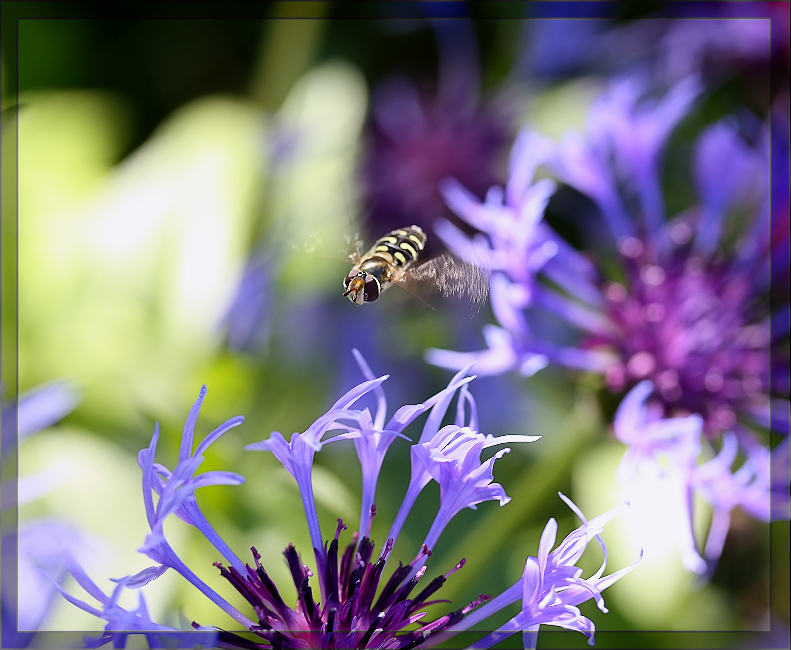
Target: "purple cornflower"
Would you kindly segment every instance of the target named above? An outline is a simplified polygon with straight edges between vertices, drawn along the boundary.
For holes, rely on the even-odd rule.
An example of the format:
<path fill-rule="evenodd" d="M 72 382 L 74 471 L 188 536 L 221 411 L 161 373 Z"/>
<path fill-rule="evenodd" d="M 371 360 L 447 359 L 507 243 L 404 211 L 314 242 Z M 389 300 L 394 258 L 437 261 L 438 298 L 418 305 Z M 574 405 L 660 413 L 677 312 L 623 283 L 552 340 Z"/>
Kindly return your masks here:
<path fill-rule="evenodd" d="M 297 603 L 289 608 L 262 564 L 260 553 L 252 547 L 253 566 L 240 560 L 211 527 L 195 501 L 195 489 L 209 484 L 241 484 L 242 477 L 229 472 L 196 473 L 206 449 L 229 429 L 241 423 L 241 418 L 232 418 L 207 436 L 193 451 L 194 428 L 206 391 L 204 386 L 185 423 L 177 466 L 171 471 L 154 461 L 159 432 L 157 426 L 150 446 L 140 452 L 145 504 L 151 532 L 140 550 L 159 564 L 120 580 L 112 596 L 102 594 L 79 567 L 69 567 L 78 582 L 100 603 L 99 609 L 63 592 L 72 603 L 109 622 L 99 642 L 111 639 L 122 645 L 129 631 L 148 630 L 149 641 L 162 644 L 167 638 L 186 644 L 186 633 L 151 623 L 142 600 L 137 609 L 129 610 L 117 606 L 121 590 L 144 586 L 171 568 L 183 576 L 249 632 L 245 637 L 229 631 L 217 631 L 218 647 L 266 648 L 279 647 L 326 648 L 407 648 L 432 644 L 439 632 L 456 633 L 458 623 L 490 597 L 481 595 L 472 602 L 428 623 L 423 608 L 437 602 L 433 596 L 450 576 L 465 565 L 463 557 L 418 592 L 416 587 L 427 572 L 432 548 L 448 522 L 462 509 L 490 499 L 503 505 L 510 500 L 500 485 L 493 482 L 492 467 L 508 448 L 481 462 L 482 449 L 511 442 L 533 442 L 539 437 L 514 435 L 498 438 L 477 432 L 477 407 L 467 385 L 472 379 L 462 369 L 444 390 L 422 404 L 402 406 L 386 421 L 387 404 L 382 385 L 388 375 L 375 378 L 360 354 L 354 352 L 366 380 L 346 393 L 304 432 L 293 434 L 289 443 L 276 431 L 265 441 L 249 445 L 248 449 L 271 451 L 298 483 L 312 543 L 319 590 L 315 593 L 310 579 L 314 574 L 291 544 L 284 553 L 296 588 Z M 536 561 L 529 559 L 525 578 L 494 600 L 486 616 L 523 597 L 525 624 L 532 628 L 543 622 L 592 633 L 593 625 L 576 611 L 575 605 L 593 596 L 602 604 L 599 592 L 632 567 L 602 579 L 603 568 L 593 579 L 581 580 L 579 570 L 571 568 L 589 540 L 597 537 L 602 525 L 614 512 L 584 524 L 550 555 L 556 524 L 551 520 Z M 318 519 L 311 479 L 314 455 L 327 443 L 351 439 L 356 445 L 363 476 L 361 529 L 341 551 L 340 536 L 346 528 L 339 518 L 332 538 L 325 543 Z M 374 502 L 376 481 L 386 450 L 410 422 L 430 410 L 419 441 L 412 447 L 412 473 L 408 492 L 388 538 L 377 558 L 369 534 L 376 509 Z M 188 568 L 167 541 L 162 524 L 171 513 L 197 528 L 214 546 L 227 564 L 215 563 L 223 577 L 244 596 L 255 614 L 250 617 L 238 610 Z M 403 523 L 419 493 L 432 479 L 440 483 L 440 508 L 423 544 L 411 562 L 396 567 L 388 580 L 383 580 L 384 570 Z M 453 424 L 441 426 L 455 393 L 459 395 Z M 376 400 L 375 414 L 356 405 L 358 401 L 370 393 Z M 195 642 L 206 643 L 210 631 L 193 623 L 202 632 Z M 521 586 L 533 583 L 530 594 Z"/>
<path fill-rule="evenodd" d="M 410 595 L 426 571 L 425 564 L 442 529 L 459 510 L 493 498 L 503 505 L 509 501 L 500 485 L 492 482 L 491 466 L 507 449 L 481 464 L 480 451 L 488 444 L 535 441 L 537 437 L 515 436 L 499 441 L 476 432 L 465 425 L 464 401 L 470 402 L 469 424 L 476 420 L 474 403 L 465 386 L 472 378 L 460 371 L 446 389 L 422 404 L 403 406 L 386 422 L 386 398 L 381 385 L 387 376 L 375 378 L 360 354 L 353 351 L 367 381 L 348 392 L 303 434 L 294 434 L 289 444 L 277 431 L 267 440 L 251 445 L 247 449 L 271 451 L 296 480 L 302 496 L 317 567 L 321 604 L 316 604 L 308 579 L 312 574 L 291 545 L 285 552 L 298 593 L 299 605 L 295 611 L 285 605 L 260 564 L 255 549 L 256 568 L 238 574 L 233 568 L 223 573 L 257 610 L 260 628 L 256 633 L 263 641 L 275 645 L 284 642 L 291 635 L 307 647 L 392 648 L 414 647 L 458 620 L 484 600 L 484 596 L 468 605 L 410 632 L 404 629 L 426 616 L 420 609 L 448 577 L 465 564 L 463 559 L 411 599 Z M 366 531 L 362 537 L 355 533 L 339 560 L 339 535 L 346 528 L 339 519 L 334 538 L 326 545 L 322 538 L 312 490 L 311 472 L 314 455 L 324 444 L 351 437 L 361 464 L 363 481 L 360 531 Z M 418 445 L 423 453 L 413 451 L 413 472 L 410 487 L 387 541 L 376 561 L 372 561 L 374 546 L 368 535 L 375 512 L 374 496 L 378 476 L 387 449 L 409 423 L 426 410 L 431 409 Z M 447 473 L 438 479 L 442 495 L 440 509 L 420 551 L 409 564 L 399 565 L 376 598 L 385 565 L 402 525 L 420 491 L 439 470 L 437 464 Z M 462 396 L 455 424 L 438 429 L 454 394 L 461 386 Z M 352 404 L 371 391 L 376 399 L 376 412 L 351 409 Z M 344 431 L 327 441 L 322 437 L 333 428 Z M 235 639 L 222 637 L 230 644 Z"/>
<path fill-rule="evenodd" d="M 726 514 L 736 503 L 761 520 L 768 516 L 768 500 L 757 507 L 750 499 L 757 491 L 767 499 L 769 451 L 757 438 L 756 426 L 788 433 L 788 359 L 778 352 L 787 344 L 789 327 L 787 296 L 770 316 L 769 281 L 788 273 L 787 265 L 770 265 L 770 257 L 783 240 L 770 235 L 769 165 L 768 131 L 758 147 L 750 146 L 728 119 L 709 126 L 697 141 L 691 163 L 699 203 L 668 221 L 661 189 L 660 166 L 662 151 L 672 130 L 687 113 L 700 90 L 694 78 L 676 85 L 664 99 L 643 100 L 644 89 L 632 79 L 620 82 L 591 107 L 587 138 L 570 133 L 554 148 L 536 134 L 522 133 L 513 147 L 507 188 L 492 188 L 482 203 L 455 181 L 445 181 L 444 192 L 449 206 L 464 220 L 488 236 L 470 239 L 446 222 L 438 230 L 451 249 L 471 262 L 484 259 L 492 271 L 491 301 L 499 326 L 488 325 L 483 332 L 489 349 L 474 353 L 431 350 L 427 356 L 434 364 L 455 369 L 472 363 L 478 373 L 498 374 L 515 368 L 528 375 L 548 364 L 602 374 L 610 391 L 622 394 L 643 380 L 651 381 L 636 393 L 654 392 L 652 420 L 664 422 L 662 432 L 647 426 L 618 435 L 629 446 L 626 465 L 646 454 L 650 458 L 664 445 L 674 452 L 671 461 L 696 467 L 700 443 L 688 430 L 699 426 L 712 443 L 728 432 L 720 460 L 708 469 L 720 468 L 717 481 L 740 493 L 725 504 L 712 497 L 716 521 L 706 557 L 717 558 Z M 571 247 L 541 219 L 553 186 L 548 179 L 533 181 L 535 168 L 544 163 L 562 181 L 594 200 L 614 244 L 614 251 L 589 256 Z M 579 332 L 576 344 L 558 343 L 531 328 L 532 309 L 549 311 L 568 326 L 567 337 Z M 702 469 L 681 479 L 682 492 L 713 483 Z M 787 222 L 788 193 L 776 192 L 772 211 Z M 734 476 L 722 474 L 734 461 L 733 444 L 748 461 Z M 787 510 L 787 486 L 776 511 Z M 774 135 L 782 138 L 788 131 L 780 125 Z M 787 454 L 782 447 L 770 454 Z"/>
<path fill-rule="evenodd" d="M 435 92 L 429 92 L 403 76 L 394 76 L 375 89 L 372 99 L 366 150 L 361 167 L 361 173 L 366 209 L 378 233 L 413 224 L 420 225 L 428 232 L 436 219 L 450 216 L 439 190 L 439 182 L 448 175 L 458 178 L 475 192 L 483 192 L 501 177 L 501 159 L 511 132 L 510 111 L 495 101 L 483 104 L 479 98 L 479 76 L 476 39 L 471 22 L 461 21 L 431 21 L 438 45 L 439 71 Z"/>
<path fill-rule="evenodd" d="M 662 398 L 667 415 L 700 413 L 710 436 L 736 426 L 739 420 L 769 421 L 769 386 L 787 393 L 787 366 L 770 370 L 770 349 L 788 335 L 788 317 L 775 319 L 771 334 L 767 300 L 770 256 L 768 158 L 764 150 L 751 148 L 727 120 L 710 126 L 698 140 L 692 166 L 701 203 L 667 222 L 658 173 L 661 153 L 670 131 L 688 111 L 699 90 L 694 81 L 686 80 L 660 101 L 640 103 L 641 91 L 634 82 L 623 82 L 592 106 L 587 139 L 569 133 L 553 153 L 535 145 L 538 136 L 522 134 L 513 149 L 509 182 L 504 193 L 493 187 L 482 204 L 456 182 L 446 182 L 445 193 L 449 206 L 463 219 L 488 235 L 488 243 L 471 241 L 445 223 L 440 231 L 447 243 L 468 260 L 484 255 L 494 272 L 491 283 L 492 306 L 501 327 L 484 332 L 490 349 L 476 354 L 430 351 L 429 360 L 438 365 L 457 368 L 474 362 L 477 372 L 498 373 L 516 367 L 529 374 L 546 362 L 603 374 L 611 391 L 621 392 L 643 379 L 651 379 Z M 535 166 L 543 161 L 564 181 L 595 201 L 614 240 L 617 255 L 600 255 L 600 266 L 568 245 L 541 220 L 551 187 L 546 180 L 530 183 Z M 576 346 L 555 344 L 532 333 L 525 309 L 546 309 L 583 334 Z M 736 233 L 731 215 L 751 218 L 749 226 Z M 623 187 L 628 193 L 629 204 L 622 199 Z M 735 248 L 728 243 L 738 236 Z"/>
<path fill-rule="evenodd" d="M 362 175 L 372 219 L 383 232 L 410 223 L 427 226 L 439 215 L 447 215 L 447 209 L 438 190 L 439 181 L 450 175 L 461 179 L 476 191 L 483 191 L 497 179 L 496 165 L 507 140 L 507 130 L 492 112 L 478 108 L 473 98 L 434 98 L 422 95 L 410 81 L 400 78 L 390 81 L 377 90 L 373 98 L 373 110 L 368 153 L 363 163 Z"/>

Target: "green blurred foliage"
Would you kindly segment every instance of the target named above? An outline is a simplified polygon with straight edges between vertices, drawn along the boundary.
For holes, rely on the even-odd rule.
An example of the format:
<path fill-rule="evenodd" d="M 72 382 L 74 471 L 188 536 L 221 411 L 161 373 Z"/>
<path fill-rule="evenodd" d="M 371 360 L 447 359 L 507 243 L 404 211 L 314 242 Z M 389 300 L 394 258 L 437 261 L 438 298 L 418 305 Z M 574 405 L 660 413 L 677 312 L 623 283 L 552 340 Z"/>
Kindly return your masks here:
<path fill-rule="evenodd" d="M 156 136 L 117 166 L 110 166 L 118 137 L 103 138 L 103 132 L 116 133 L 118 119 L 113 100 L 85 91 L 25 97 L 26 106 L 19 115 L 19 236 L 19 370 L 21 387 L 28 388 L 53 377 L 72 377 L 84 388 L 83 416 L 93 417 L 99 428 L 118 432 L 140 411 L 171 409 L 175 398 L 190 395 L 181 386 L 200 383 L 193 376 L 221 344 L 216 327 L 238 279 L 249 215 L 262 165 L 256 144 L 264 130 L 263 117 L 251 106 L 237 100 L 209 98 L 184 108 L 159 130 Z"/>

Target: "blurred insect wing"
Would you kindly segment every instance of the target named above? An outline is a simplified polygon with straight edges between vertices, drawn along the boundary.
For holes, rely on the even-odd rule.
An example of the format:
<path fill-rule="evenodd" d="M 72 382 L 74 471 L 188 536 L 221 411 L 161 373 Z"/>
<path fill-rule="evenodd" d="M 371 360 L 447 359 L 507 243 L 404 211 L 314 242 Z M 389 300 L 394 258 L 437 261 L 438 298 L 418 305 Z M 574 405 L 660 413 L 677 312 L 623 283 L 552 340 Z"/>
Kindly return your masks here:
<path fill-rule="evenodd" d="M 488 269 L 484 269 L 446 253 L 416 266 L 409 270 L 399 282 L 409 291 L 416 294 L 425 302 L 425 297 L 433 293 L 438 293 L 444 297 L 452 297 L 469 300 L 473 307 L 473 313 L 477 313 L 486 301 L 488 296 L 490 273 Z"/>

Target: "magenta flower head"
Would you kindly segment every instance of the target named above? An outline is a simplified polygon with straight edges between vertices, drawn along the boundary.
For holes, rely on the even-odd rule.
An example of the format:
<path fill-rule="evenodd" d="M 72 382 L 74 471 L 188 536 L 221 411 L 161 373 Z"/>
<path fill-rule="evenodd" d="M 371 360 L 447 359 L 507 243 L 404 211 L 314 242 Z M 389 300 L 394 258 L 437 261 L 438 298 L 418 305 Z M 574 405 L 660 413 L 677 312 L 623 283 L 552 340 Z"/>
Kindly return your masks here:
<path fill-rule="evenodd" d="M 466 88 L 463 96 L 433 96 L 421 91 L 409 80 L 395 77 L 383 85 L 374 93 L 367 155 L 363 162 L 362 175 L 371 217 L 382 232 L 413 222 L 426 228 L 439 215 L 448 214 L 438 189 L 439 182 L 446 176 L 458 177 L 475 190 L 481 192 L 498 179 L 496 165 L 503 148 L 507 146 L 508 124 L 490 108 L 480 108 L 473 88 Z"/>
<path fill-rule="evenodd" d="M 385 232 L 414 223 L 430 233 L 434 221 L 443 216 L 451 217 L 439 189 L 442 179 L 449 176 L 457 178 L 474 192 L 481 194 L 493 183 L 501 180 L 500 162 L 511 134 L 511 110 L 497 100 L 485 102 L 479 97 L 479 76 L 476 37 L 471 23 L 465 20 L 429 22 L 437 39 L 439 69 L 434 91 L 403 76 L 391 77 L 373 90 L 365 151 L 361 167 L 361 178 L 366 209 L 377 232 Z M 436 242 L 430 238 L 428 246 L 433 247 Z"/>
<path fill-rule="evenodd" d="M 537 436 L 510 435 L 499 438 L 478 432 L 477 411 L 465 369 L 452 378 L 449 386 L 421 404 L 402 406 L 388 419 L 383 385 L 388 376 L 375 377 L 361 355 L 353 351 L 366 380 L 348 391 L 304 432 L 292 434 L 290 441 L 275 431 L 267 440 L 249 445 L 248 449 L 272 452 L 298 483 L 313 548 L 313 569 L 291 544 L 283 552 L 297 593 L 296 603 L 288 604 L 266 570 L 261 553 L 252 546 L 252 563 L 242 562 L 212 527 L 195 501 L 195 491 L 202 486 L 219 484 L 240 485 L 244 479 L 235 473 L 221 471 L 197 472 L 207 447 L 243 420 L 233 417 L 194 446 L 194 427 L 207 390 L 203 387 L 184 425 L 177 464 L 172 470 L 154 461 L 159 432 L 156 427 L 150 446 L 140 452 L 145 506 L 151 530 L 140 551 L 157 563 L 137 574 L 120 578 L 112 595 L 103 594 L 74 562 L 68 567 L 82 588 L 99 603 L 95 606 L 60 589 L 69 602 L 106 621 L 105 634 L 92 644 L 112 641 L 121 648 L 129 634 L 145 633 L 152 646 L 172 644 L 190 648 L 190 632 L 161 626 L 150 620 L 142 597 L 136 610 L 118 605 L 122 590 L 140 588 L 173 569 L 240 624 L 238 632 L 214 629 L 195 624 L 193 643 L 229 648 L 396 648 L 429 647 L 442 639 L 438 633 L 462 630 L 457 625 L 491 597 L 483 595 L 430 621 L 423 608 L 438 601 L 435 595 L 447 579 L 464 566 L 464 558 L 455 558 L 448 564 L 431 553 L 444 528 L 460 510 L 491 499 L 505 505 L 510 499 L 491 474 L 496 460 L 509 451 L 506 447 L 484 460 L 481 454 L 490 447 L 538 440 Z M 589 621 L 574 624 L 569 617 L 578 603 L 599 595 L 608 582 L 599 575 L 582 581 L 576 569 L 565 569 L 579 558 L 568 538 L 555 553 L 549 554 L 550 541 L 543 541 L 538 564 L 540 579 L 530 569 L 531 592 L 522 597 L 526 613 L 515 624 L 532 627 L 543 622 L 588 632 L 593 629 Z M 319 522 L 312 485 L 313 460 L 324 445 L 349 440 L 355 443 L 364 481 L 360 530 L 343 547 L 341 539 L 346 527 L 339 518 L 327 542 Z M 408 439 L 402 430 L 422 413 L 429 412 L 419 440 L 412 446 L 410 484 L 387 540 L 377 555 L 369 534 L 377 512 L 374 500 L 378 476 L 386 450 L 397 439 Z M 199 530 L 216 549 L 222 560 L 215 563 L 222 577 L 245 598 L 251 612 L 240 611 L 188 567 L 167 539 L 163 524 L 172 514 Z M 433 480 L 440 485 L 440 506 L 423 542 L 412 559 L 386 572 L 386 566 L 403 524 L 422 489 Z M 519 581 L 495 600 L 489 614 L 519 599 L 524 581 Z M 580 528 L 586 541 L 597 536 L 603 520 L 599 518 Z M 375 397 L 375 414 L 357 404 L 368 393 Z M 454 395 L 458 400 L 452 423 L 442 426 Z M 442 571 L 426 584 L 420 584 L 435 565 Z M 558 601 L 554 594 L 569 592 Z"/>
<path fill-rule="evenodd" d="M 788 273 L 787 240 L 776 233 L 788 222 L 788 179 L 775 175 L 770 202 L 770 129 L 753 129 L 752 144 L 731 119 L 709 125 L 696 141 L 690 165 L 696 202 L 668 219 L 660 174 L 662 155 L 672 130 L 687 115 L 701 90 L 697 79 L 685 78 L 660 99 L 646 98 L 646 88 L 633 78 L 618 82 L 591 106 L 587 136 L 569 133 L 554 147 L 532 132 L 523 132 L 513 146 L 509 181 L 504 190 L 492 187 L 482 203 L 457 182 L 449 179 L 443 187 L 447 203 L 458 216 L 482 233 L 471 238 L 445 222 L 438 230 L 451 249 L 472 263 L 483 258 L 492 270 L 490 299 L 497 322 L 483 329 L 488 348 L 475 353 L 431 349 L 426 356 L 434 364 L 455 369 L 471 364 L 474 372 L 494 375 L 516 369 L 527 376 L 549 364 L 600 374 L 611 392 L 628 395 L 616 421 L 616 434 L 628 447 L 620 478 L 663 457 L 663 463 L 676 463 L 679 493 L 708 493 L 717 513 L 706 555 L 712 561 L 718 557 L 729 511 L 737 505 L 760 519 L 788 510 L 787 480 L 783 490 L 767 478 L 772 455 L 780 466 L 788 456 L 787 444 L 770 451 L 760 431 L 767 428 L 788 436 L 788 296 L 770 295 L 770 280 L 782 284 Z M 601 215 L 609 241 L 582 252 L 567 244 L 542 218 L 553 185 L 546 179 L 534 180 L 536 167 L 543 164 L 563 182 L 590 198 Z M 788 151 L 788 128 L 777 123 L 771 150 Z M 550 313 L 561 326 L 541 331 L 532 316 Z M 690 549 L 687 566 L 703 571 L 703 561 Z M 650 417 L 636 414 L 651 394 Z M 698 464 L 720 453 L 721 457 L 704 471 Z M 732 495 L 727 499 L 715 498 L 714 484 Z M 734 475 L 730 471 L 742 458 L 748 462 Z M 769 508 L 770 491 L 780 502 Z"/>
<path fill-rule="evenodd" d="M 498 373 L 515 368 L 529 373 L 547 363 L 601 373 L 612 391 L 623 392 L 644 378 L 653 381 L 669 415 L 698 413 L 704 418 L 706 434 L 716 436 L 740 421 L 769 422 L 770 389 L 787 393 L 788 364 L 770 370 L 770 351 L 787 339 L 788 319 L 778 318 L 771 333 L 768 305 L 769 261 L 775 241 L 770 238 L 768 141 L 752 147 L 729 120 L 713 124 L 698 139 L 692 163 L 699 203 L 667 221 L 659 172 L 662 152 L 671 130 L 687 114 L 700 89 L 688 78 L 659 101 L 642 101 L 643 90 L 633 79 L 616 85 L 591 108 L 588 138 L 569 133 L 552 153 L 525 143 L 543 142 L 536 135 L 522 134 L 514 145 L 509 182 L 504 193 L 494 188 L 482 204 L 456 182 L 445 184 L 446 202 L 462 219 L 488 235 L 483 245 L 444 225 L 441 233 L 452 249 L 474 262 L 471 252 L 483 246 L 492 270 L 491 293 L 493 310 L 501 327 L 484 332 L 490 349 L 477 353 L 429 352 L 431 362 L 451 368 L 473 363 L 475 372 Z M 551 187 L 546 180 L 530 182 L 537 163 L 544 163 L 564 182 L 590 197 L 599 209 L 612 239 L 613 252 L 593 254 L 599 265 L 568 245 L 541 219 Z M 530 327 L 529 310 L 548 310 L 581 334 L 575 346 L 563 345 L 536 334 Z M 775 313 L 787 314 L 787 305 Z"/>

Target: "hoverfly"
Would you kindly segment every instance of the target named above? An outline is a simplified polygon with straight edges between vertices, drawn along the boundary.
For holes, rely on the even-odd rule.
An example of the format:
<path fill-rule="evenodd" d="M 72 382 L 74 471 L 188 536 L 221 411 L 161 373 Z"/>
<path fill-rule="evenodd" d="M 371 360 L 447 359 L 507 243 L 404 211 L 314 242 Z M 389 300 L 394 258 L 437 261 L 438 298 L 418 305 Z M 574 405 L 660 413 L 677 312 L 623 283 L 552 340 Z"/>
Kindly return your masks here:
<path fill-rule="evenodd" d="M 484 302 L 488 293 L 488 275 L 479 268 L 446 254 L 421 262 L 417 261 L 426 244 L 426 235 L 419 226 L 413 225 L 392 231 L 377 240 L 365 254 L 361 255 L 357 252 L 352 257 L 354 265 L 343 280 L 344 294 L 354 304 L 359 305 L 377 300 L 383 291 L 394 284 L 405 285 L 428 281 L 432 287 L 444 295 L 467 295 L 477 307 Z"/>

